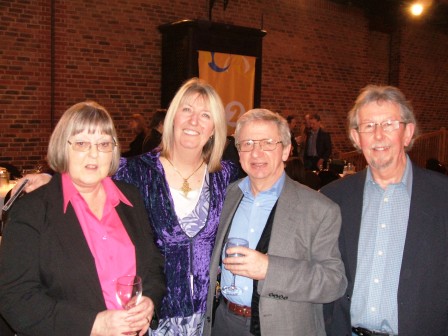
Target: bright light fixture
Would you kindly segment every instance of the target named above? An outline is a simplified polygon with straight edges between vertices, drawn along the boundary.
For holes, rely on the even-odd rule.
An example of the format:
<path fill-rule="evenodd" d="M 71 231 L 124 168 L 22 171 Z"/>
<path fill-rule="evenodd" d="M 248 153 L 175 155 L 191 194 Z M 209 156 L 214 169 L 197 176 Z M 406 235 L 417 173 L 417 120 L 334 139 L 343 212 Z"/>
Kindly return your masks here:
<path fill-rule="evenodd" d="M 412 15 L 417 16 L 421 15 L 423 11 L 423 5 L 419 3 L 414 3 L 416 4 L 411 5 L 410 10 Z"/>

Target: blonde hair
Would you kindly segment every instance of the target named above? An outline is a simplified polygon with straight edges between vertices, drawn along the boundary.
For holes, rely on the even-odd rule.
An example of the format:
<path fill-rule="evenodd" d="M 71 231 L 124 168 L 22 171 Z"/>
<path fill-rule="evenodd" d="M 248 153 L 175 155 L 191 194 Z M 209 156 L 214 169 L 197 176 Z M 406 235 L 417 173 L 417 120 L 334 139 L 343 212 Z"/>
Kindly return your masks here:
<path fill-rule="evenodd" d="M 161 155 L 170 159 L 174 144 L 174 131 L 173 127 L 175 115 L 181 105 L 195 95 L 199 94 L 206 104 L 208 103 L 214 125 L 214 135 L 207 141 L 202 150 L 202 158 L 208 165 L 209 172 L 214 172 L 221 169 L 221 160 L 225 146 L 227 137 L 227 125 L 225 115 L 224 107 L 218 94 L 213 87 L 203 80 L 196 78 L 192 78 L 183 84 L 179 89 L 173 99 L 169 107 L 165 118 L 162 139 L 162 148 Z"/>
<path fill-rule="evenodd" d="M 47 156 L 47 160 L 50 168 L 59 173 L 63 173 L 68 171 L 68 156 L 69 138 L 86 130 L 92 133 L 99 129 L 102 134 L 110 135 L 116 143 L 113 153 L 113 157 L 109 171 L 108 176 L 112 176 L 119 167 L 120 153 L 116 131 L 111 117 L 105 108 L 93 101 L 88 101 L 75 104 L 66 110 L 57 124 L 51 136 L 48 147 Z"/>

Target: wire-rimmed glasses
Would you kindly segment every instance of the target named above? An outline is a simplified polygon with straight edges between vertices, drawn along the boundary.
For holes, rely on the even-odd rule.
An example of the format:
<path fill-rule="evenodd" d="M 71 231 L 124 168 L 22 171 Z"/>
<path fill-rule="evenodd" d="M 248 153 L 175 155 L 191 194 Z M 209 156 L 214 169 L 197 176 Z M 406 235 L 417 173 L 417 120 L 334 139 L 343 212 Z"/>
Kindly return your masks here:
<path fill-rule="evenodd" d="M 378 123 L 376 122 L 367 122 L 359 124 L 357 128 L 358 133 L 372 133 L 376 131 L 376 126 L 381 126 L 382 130 L 385 132 L 389 133 L 393 131 L 398 129 L 400 124 L 405 124 L 407 123 L 397 120 L 386 120 Z"/>
<path fill-rule="evenodd" d="M 112 141 L 102 141 L 98 143 L 93 144 L 93 143 L 86 141 L 74 141 L 72 142 L 68 140 L 67 142 L 71 145 L 72 149 L 79 152 L 89 152 L 92 146 L 96 146 L 97 150 L 100 152 L 106 152 L 104 153 L 112 152 L 116 145 L 116 143 Z"/>
<path fill-rule="evenodd" d="M 243 140 L 235 144 L 238 151 L 243 152 L 249 152 L 253 150 L 255 146 L 255 143 L 259 145 L 261 150 L 266 151 L 272 151 L 276 149 L 277 148 L 277 144 L 282 143 L 282 141 L 276 141 L 272 139 L 266 139 L 254 140 L 251 139 L 247 140 Z"/>

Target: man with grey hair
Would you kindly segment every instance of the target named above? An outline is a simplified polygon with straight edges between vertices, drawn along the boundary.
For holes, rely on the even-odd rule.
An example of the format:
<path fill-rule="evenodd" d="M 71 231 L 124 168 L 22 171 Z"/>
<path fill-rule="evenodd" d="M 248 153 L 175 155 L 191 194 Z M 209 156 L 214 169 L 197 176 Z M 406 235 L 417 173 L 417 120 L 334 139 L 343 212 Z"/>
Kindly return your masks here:
<path fill-rule="evenodd" d="M 351 335 L 402 335 L 448 335 L 448 181 L 447 177 L 419 167 L 412 163 L 406 153 L 411 148 L 418 130 L 412 107 L 400 90 L 394 87 L 369 85 L 362 90 L 348 116 L 348 134 L 355 147 L 362 152 L 368 164 L 367 168 L 356 174 L 345 177 L 322 188 L 321 192 L 340 205 L 342 217 L 342 225 L 339 243 L 348 281 L 347 291 L 343 297 L 324 308 L 327 332 L 330 336 Z"/>
<path fill-rule="evenodd" d="M 224 336 L 260 335 L 325 336 L 322 304 L 337 299 L 345 292 L 346 280 L 337 242 L 340 228 L 340 212 L 337 205 L 321 194 L 290 179 L 284 172 L 284 164 L 290 153 L 290 133 L 286 120 L 277 114 L 265 109 L 253 109 L 241 116 L 237 123 L 235 136 L 241 164 L 248 176 L 229 186 L 224 204 L 210 267 L 210 285 L 207 300 L 207 308 L 204 335 Z M 235 282 L 240 290 L 224 291 L 220 299 L 216 299 L 216 281 L 221 263 L 221 288 L 225 289 L 232 285 L 233 274 L 237 276 Z M 226 247 L 225 242 L 230 237 L 242 238 L 248 241 L 248 247 Z M 215 300 L 220 301 L 215 314 L 215 323 L 212 332 L 213 306 Z"/>

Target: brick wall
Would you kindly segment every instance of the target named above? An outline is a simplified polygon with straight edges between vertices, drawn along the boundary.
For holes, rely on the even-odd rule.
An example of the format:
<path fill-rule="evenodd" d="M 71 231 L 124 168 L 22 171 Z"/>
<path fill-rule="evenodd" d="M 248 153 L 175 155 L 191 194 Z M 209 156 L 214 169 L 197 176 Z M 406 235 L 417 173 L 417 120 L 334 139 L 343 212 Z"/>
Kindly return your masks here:
<path fill-rule="evenodd" d="M 45 159 L 46 147 L 52 128 L 59 117 L 71 104 L 88 99 L 96 100 L 107 108 L 115 120 L 121 144 L 126 148 L 133 137 L 127 127 L 127 117 L 133 113 L 143 113 L 149 120 L 151 115 L 160 105 L 161 58 L 159 25 L 187 18 L 205 20 L 209 18 L 208 1 L 162 0 L 0 0 L 0 119 L 0 162 L 12 162 L 20 168 L 28 168 Z M 428 132 L 448 126 L 448 66 L 448 36 L 424 25 L 406 24 L 397 34 L 399 43 L 394 50 L 400 61 L 395 68 L 390 62 L 391 34 L 369 30 L 369 23 L 360 9 L 339 5 L 327 0 L 257 0 L 230 0 L 225 12 L 222 1 L 217 1 L 211 15 L 213 21 L 263 29 L 268 32 L 263 41 L 262 106 L 285 114 L 320 113 L 326 128 L 331 132 L 336 152 L 353 150 L 345 134 L 345 116 L 361 87 L 369 83 L 388 83 L 392 70 L 398 77 L 398 84 L 413 103 L 423 132 Z M 55 73 L 52 81 L 52 64 Z"/>

